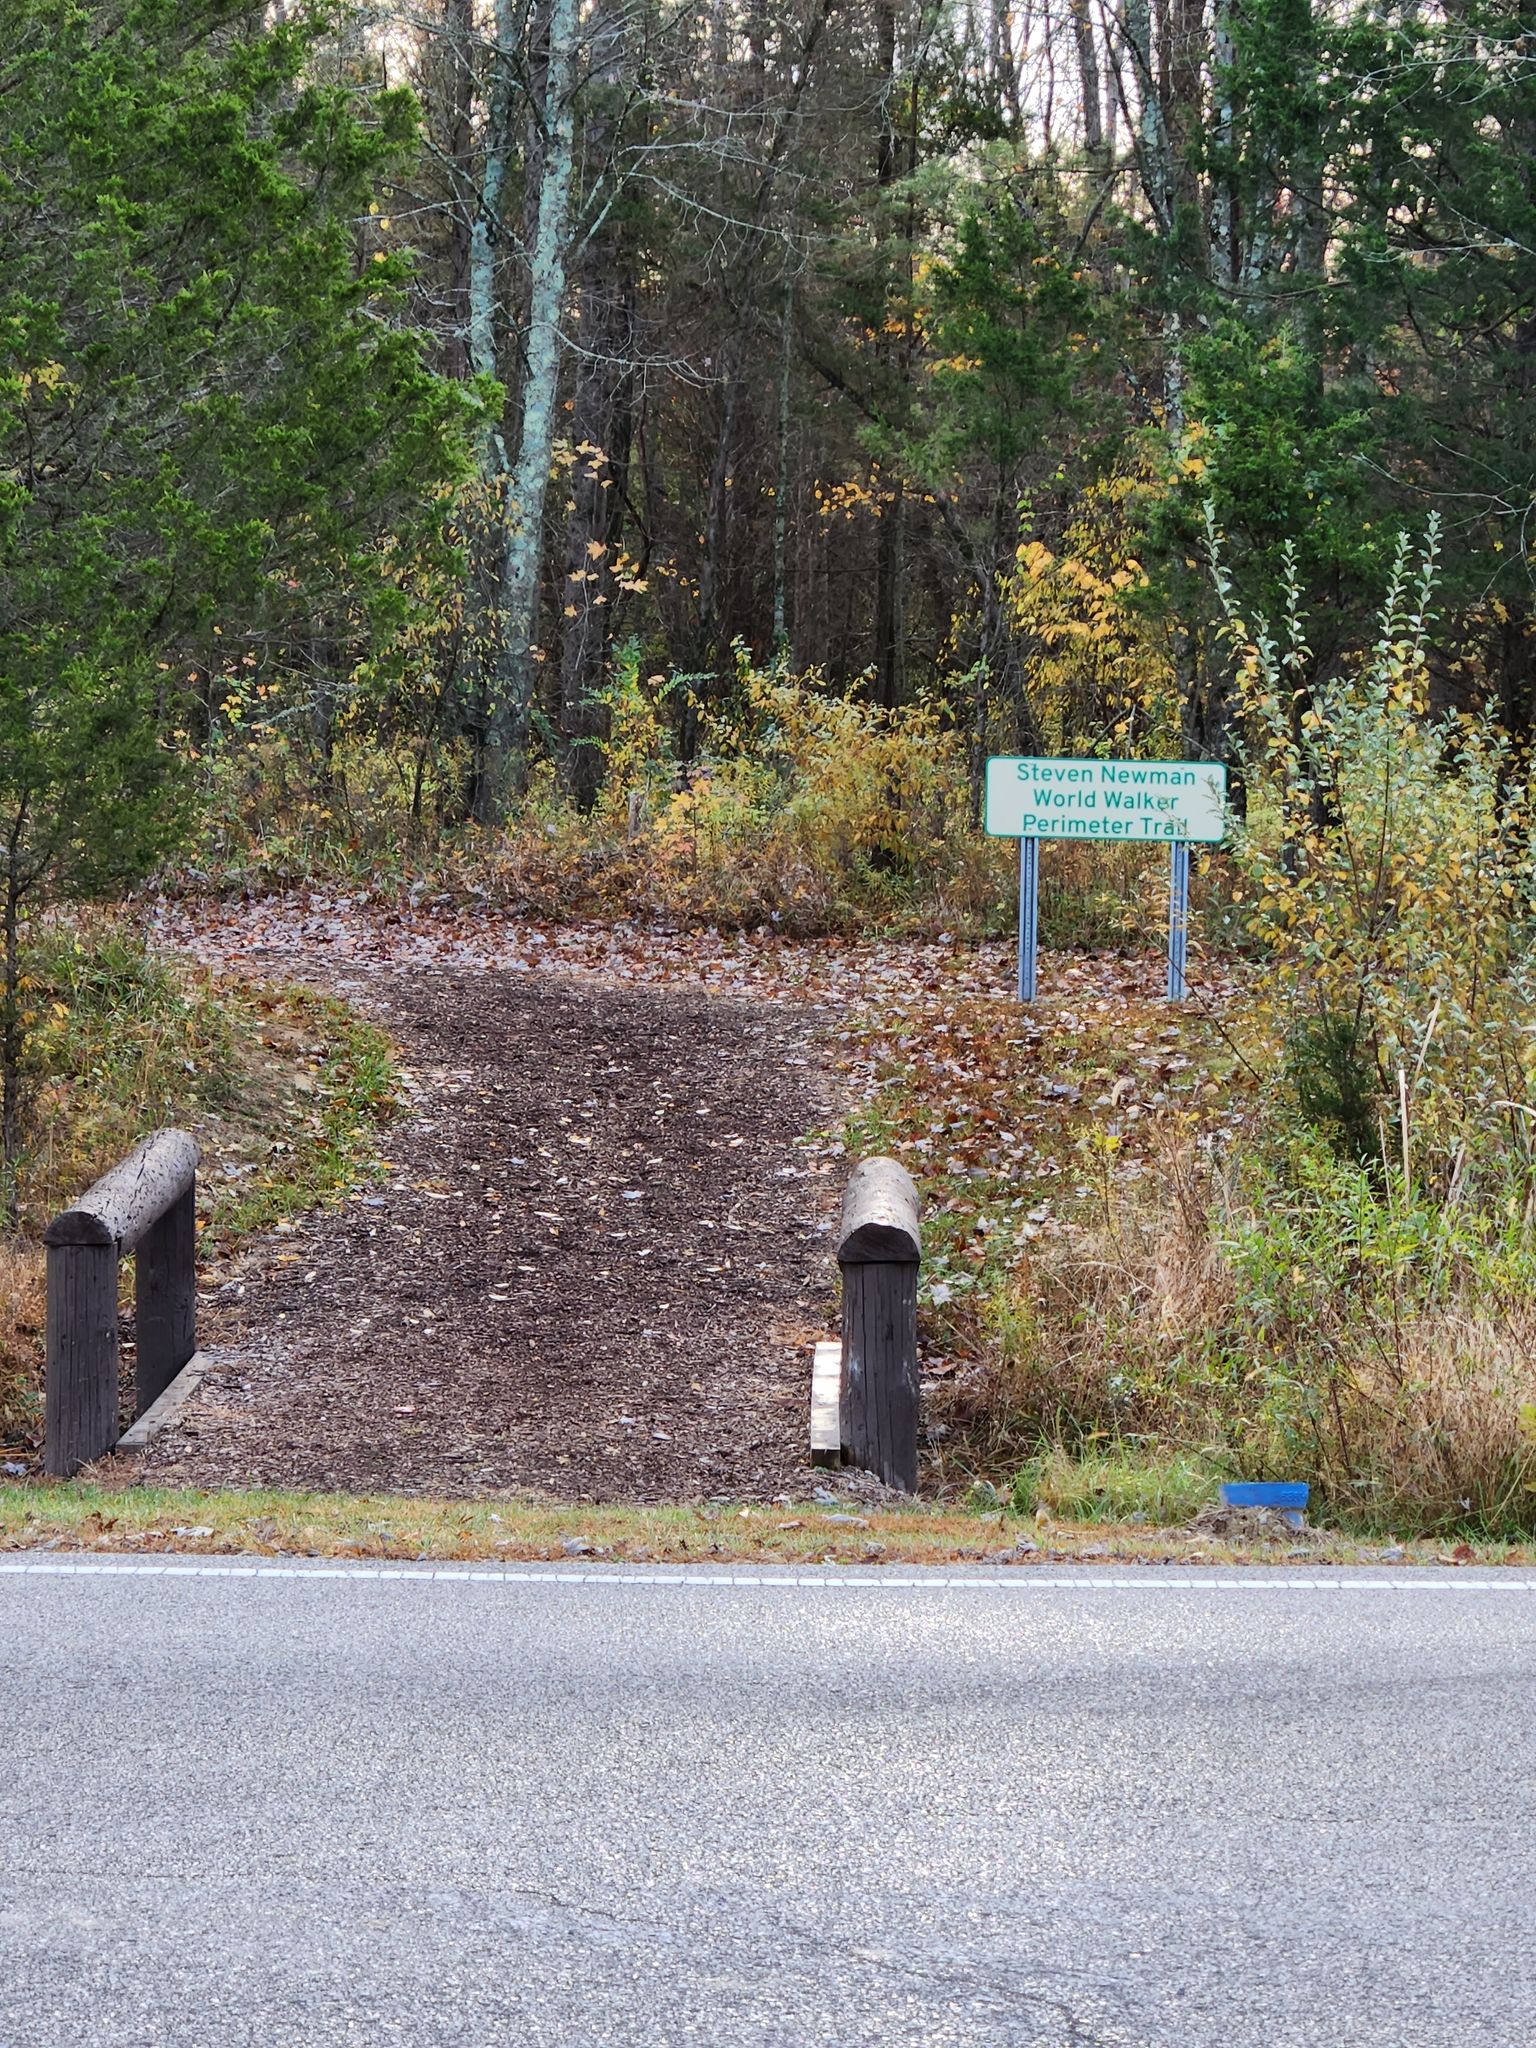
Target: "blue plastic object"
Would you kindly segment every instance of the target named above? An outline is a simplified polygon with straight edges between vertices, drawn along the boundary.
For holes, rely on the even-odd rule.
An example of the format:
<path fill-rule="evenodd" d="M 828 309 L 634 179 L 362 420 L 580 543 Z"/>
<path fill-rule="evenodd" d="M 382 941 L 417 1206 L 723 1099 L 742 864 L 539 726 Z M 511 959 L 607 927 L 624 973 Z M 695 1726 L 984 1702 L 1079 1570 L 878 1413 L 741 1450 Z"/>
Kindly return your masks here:
<path fill-rule="evenodd" d="M 1308 1502 L 1310 1489 L 1308 1482 L 1234 1482 L 1222 1484 L 1220 1490 L 1224 1504 L 1235 1507 L 1255 1508 L 1304 1509 Z"/>
<path fill-rule="evenodd" d="M 1302 1513 L 1308 1502 L 1310 1489 L 1308 1482 L 1230 1482 L 1220 1486 L 1221 1499 L 1225 1505 L 1233 1508 L 1268 1509 L 1276 1511 L 1288 1522 L 1297 1527 L 1301 1525 Z"/>

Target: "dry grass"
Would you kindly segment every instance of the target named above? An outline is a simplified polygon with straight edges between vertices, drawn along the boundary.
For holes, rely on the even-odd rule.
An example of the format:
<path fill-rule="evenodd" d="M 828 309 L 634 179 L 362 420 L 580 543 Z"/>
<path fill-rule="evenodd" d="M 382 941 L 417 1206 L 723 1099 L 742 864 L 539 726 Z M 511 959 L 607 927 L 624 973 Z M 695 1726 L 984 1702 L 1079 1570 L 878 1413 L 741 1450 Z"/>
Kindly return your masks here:
<path fill-rule="evenodd" d="M 1162 1436 L 1178 1447 L 1206 1442 L 1204 1374 L 1197 1372 L 1193 1401 L 1185 1403 L 1191 1367 L 1217 1344 L 1237 1304 L 1234 1278 L 1224 1261 L 1186 1147 L 1165 1143 L 1154 1154 L 1157 1173 L 1131 1191 L 1106 1191 L 1099 1222 L 1068 1221 L 1036 1238 L 990 1296 L 979 1365 L 937 1393 L 934 1405 L 955 1440 L 948 1459 L 958 1470 L 1002 1483 L 1045 1445 L 1078 1449 L 1127 1437 Z"/>
<path fill-rule="evenodd" d="M 1049 1445 L 1096 1458 L 1116 1448 L 1128 1459 L 1195 1455 L 1226 1476 L 1306 1479 L 1326 1516 L 1362 1529 L 1526 1535 L 1536 1527 L 1536 1309 L 1473 1262 L 1432 1284 L 1422 1258 L 1375 1266 L 1333 1248 L 1331 1271 L 1320 1255 L 1297 1262 L 1276 1220 L 1245 1205 L 1239 1192 L 1170 1145 L 1161 1172 L 1116 1198 L 1097 1227 L 1072 1230 L 1039 1245 L 998 1305 L 995 1354 L 958 1398 L 971 1406 L 957 1421 L 1004 1473 Z"/>
<path fill-rule="evenodd" d="M 40 1428 L 42 1407 L 42 1339 L 45 1306 L 44 1259 L 40 1249 L 0 1237 L 0 1448 L 32 1439 Z"/>
<path fill-rule="evenodd" d="M 1358 1471 L 1373 1490 L 1375 1512 L 1389 1520 L 1411 1517 L 1448 1526 L 1465 1517 L 1493 1528 L 1536 1523 L 1536 1311 L 1519 1304 L 1500 1311 L 1439 1309 L 1380 1330 L 1380 1347 L 1355 1361 L 1340 1402 L 1336 1453 L 1343 1484 Z"/>

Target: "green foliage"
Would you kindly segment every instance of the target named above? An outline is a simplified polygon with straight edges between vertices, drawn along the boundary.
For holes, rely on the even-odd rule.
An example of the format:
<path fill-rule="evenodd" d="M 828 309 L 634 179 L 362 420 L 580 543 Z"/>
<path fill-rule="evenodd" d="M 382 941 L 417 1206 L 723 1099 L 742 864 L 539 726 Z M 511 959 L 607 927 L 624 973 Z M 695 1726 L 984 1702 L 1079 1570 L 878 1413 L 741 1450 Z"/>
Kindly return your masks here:
<path fill-rule="evenodd" d="M 1178 574 L 1185 556 L 1192 553 L 1207 505 L 1228 544 L 1234 574 L 1256 606 L 1277 612 L 1290 576 L 1318 608 L 1329 654 L 1360 632 L 1391 555 L 1393 531 L 1371 464 L 1382 431 L 1372 403 L 1375 393 L 1347 380 L 1321 380 L 1314 357 L 1291 323 L 1273 327 L 1228 316 L 1191 337 L 1184 351 L 1191 430 L 1181 450 L 1175 488 L 1151 534 L 1184 609 L 1198 608 L 1198 592 Z"/>
<path fill-rule="evenodd" d="M 1236 846 L 1249 891 L 1239 910 L 1247 935 L 1268 954 L 1265 990 L 1251 1016 L 1260 1041 L 1284 1046 L 1294 1099 L 1303 1114 L 1330 1127 L 1346 1156 L 1440 1191 L 1530 1163 L 1528 1125 L 1536 1110 L 1536 1065 L 1528 1027 L 1536 964 L 1530 915 L 1533 873 L 1527 794 L 1504 735 L 1487 719 L 1429 716 L 1427 662 L 1437 537 L 1433 530 L 1416 571 L 1401 544 L 1373 645 L 1314 688 L 1294 554 L 1283 555 L 1291 597 L 1279 631 L 1240 618 L 1218 549 L 1215 571 L 1251 734 L 1250 766 L 1274 800 L 1255 816 Z"/>
<path fill-rule="evenodd" d="M 1536 1528 L 1536 1453 L 1519 1420 L 1536 1364 L 1536 1334 L 1528 1310 L 1536 1263 L 1523 1186 L 1484 1184 L 1480 1205 L 1383 1193 L 1378 1176 L 1311 1145 L 1293 1144 L 1249 1157 L 1236 1203 L 1226 1205 L 1218 1224 L 1233 1282 L 1232 1312 L 1214 1355 L 1239 1453 L 1248 1467 L 1311 1477 L 1333 1512 L 1374 1527 L 1467 1526 L 1499 1535 Z"/>
<path fill-rule="evenodd" d="M 1090 278 L 1070 259 L 1071 228 L 1062 217 L 1064 195 L 1044 169 L 1020 179 L 1016 153 L 1004 147 L 987 152 L 959 193 L 959 219 L 951 248 L 924 267 L 918 311 L 928 346 L 932 402 L 918 459 L 920 470 L 949 480 L 982 452 L 1005 472 L 1082 410 L 1093 383 L 1106 383 L 1110 359 L 1100 330 L 1109 310 L 1095 304 Z"/>
<path fill-rule="evenodd" d="M 1301 1015 L 1291 1026 L 1284 1042 L 1284 1073 L 1303 1117 L 1324 1134 L 1343 1158 L 1376 1171 L 1382 1166 L 1382 1095 L 1379 1079 L 1363 1045 L 1359 1019 L 1324 1009 L 1319 1015 Z"/>
<path fill-rule="evenodd" d="M 1535 78 L 1527 17 L 1511 0 L 1472 0 L 1449 13 L 1404 4 L 1347 11 L 1332 28 L 1335 74 L 1350 82 L 1346 147 L 1335 158 L 1341 185 L 1335 299 L 1352 310 L 1353 350 L 1384 367 L 1372 396 L 1383 430 L 1382 466 L 1422 500 L 1447 505 L 1445 588 L 1450 607 L 1476 634 L 1492 600 L 1529 612 L 1529 508 L 1536 499 L 1536 461 L 1527 352 L 1536 262 L 1536 191 L 1530 176 Z"/>
<path fill-rule="evenodd" d="M 144 868 L 175 825 L 155 819 L 155 786 L 170 774 L 177 711 L 194 737 L 220 693 L 219 672 L 251 662 L 267 637 L 302 629 L 318 606 L 398 607 L 371 560 L 374 536 L 413 518 L 423 489 L 453 470 L 464 401 L 423 367 L 420 339 L 401 323 L 399 264 L 356 265 L 349 222 L 413 133 L 410 101 L 393 93 L 364 108 L 298 79 L 316 24 L 303 18 L 263 30 L 232 0 L 190 8 L 149 0 L 115 11 L 13 2 L 7 11 L 0 126 L 0 563 L 7 599 L 0 654 L 7 818 L 21 821 L 20 874 L 91 890 Z"/>
<path fill-rule="evenodd" d="M 1009 1501 L 1016 1513 L 1044 1512 L 1065 1521 L 1108 1522 L 1143 1522 L 1162 1527 L 1186 1523 L 1215 1500 L 1221 1481 L 1231 1470 L 1206 1455 L 1151 1450 L 1133 1443 L 1084 1448 L 1073 1456 L 1058 1447 L 1041 1451 L 1027 1461 L 1013 1481 Z"/>

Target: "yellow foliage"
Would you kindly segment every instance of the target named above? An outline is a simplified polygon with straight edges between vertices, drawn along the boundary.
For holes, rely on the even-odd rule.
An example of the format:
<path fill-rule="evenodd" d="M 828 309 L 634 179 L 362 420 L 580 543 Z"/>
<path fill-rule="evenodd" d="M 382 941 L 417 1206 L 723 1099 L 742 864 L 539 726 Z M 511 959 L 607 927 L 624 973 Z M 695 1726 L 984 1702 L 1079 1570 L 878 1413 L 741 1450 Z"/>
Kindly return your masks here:
<path fill-rule="evenodd" d="M 725 704 L 693 698 L 687 679 L 640 676 L 634 662 L 623 663 L 607 694 L 611 732 L 603 811 L 611 819 L 632 815 L 637 794 L 646 818 L 643 852 L 650 896 L 677 911 L 731 923 L 770 921 L 787 928 L 821 929 L 878 906 L 887 911 L 916 889 L 929 913 L 948 901 L 957 920 L 995 899 L 1002 882 L 996 847 L 970 832 L 966 746 L 935 704 L 926 700 L 892 711 L 831 690 L 819 675 L 760 669 L 738 650 L 736 687 Z M 695 759 L 680 771 L 671 757 L 671 727 L 683 693 L 699 741 Z"/>
<path fill-rule="evenodd" d="M 1066 753 L 1107 745 L 1151 750 L 1175 747 L 1179 728 L 1177 687 L 1167 626 L 1136 602 L 1148 578 L 1133 550 L 1139 526 L 1138 509 L 1154 487 L 1149 475 L 1129 474 L 1107 478 L 1084 491 L 1055 551 L 1035 537 L 1019 545 L 1014 573 L 1005 580 L 1004 595 L 1017 628 L 1035 650 L 1030 665 L 1031 698 L 1052 748 Z"/>

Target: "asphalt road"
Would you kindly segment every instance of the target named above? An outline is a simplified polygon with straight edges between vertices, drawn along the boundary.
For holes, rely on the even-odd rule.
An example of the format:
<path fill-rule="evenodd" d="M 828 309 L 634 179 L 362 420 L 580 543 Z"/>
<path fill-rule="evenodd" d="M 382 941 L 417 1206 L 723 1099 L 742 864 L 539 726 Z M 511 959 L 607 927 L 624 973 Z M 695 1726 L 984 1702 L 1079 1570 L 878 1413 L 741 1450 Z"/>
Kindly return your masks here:
<path fill-rule="evenodd" d="M 0 2048 L 317 2043 L 802 2048 L 1260 2048 L 1527 2048 L 1536 2038 L 1536 1579 L 1529 1574 L 1108 1572 L 786 1577 L 542 1571 L 486 1575 L 220 1564 L 209 1571 L 0 1559 Z"/>

